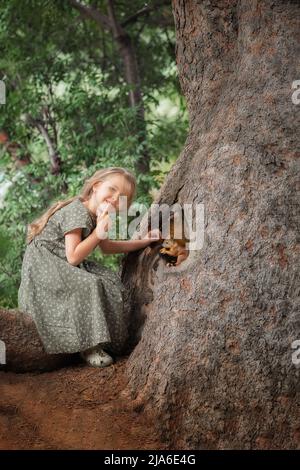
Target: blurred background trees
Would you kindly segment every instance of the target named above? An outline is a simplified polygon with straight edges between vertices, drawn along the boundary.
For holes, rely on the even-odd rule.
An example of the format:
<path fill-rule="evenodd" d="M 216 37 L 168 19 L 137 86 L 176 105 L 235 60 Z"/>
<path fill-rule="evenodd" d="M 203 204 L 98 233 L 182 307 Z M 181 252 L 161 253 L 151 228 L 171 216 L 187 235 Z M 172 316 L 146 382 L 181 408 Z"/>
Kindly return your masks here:
<path fill-rule="evenodd" d="M 79 2 L 75 0 L 5 0 L 0 4 L 0 78 L 6 84 L 6 104 L 0 107 L 0 307 L 17 308 L 17 294 L 28 223 L 43 213 L 53 202 L 76 195 L 82 187 L 84 180 L 100 168 L 108 166 L 124 166 L 136 175 L 138 184 L 137 203 L 150 204 L 185 142 L 188 129 L 188 118 L 184 99 L 181 94 L 175 63 L 175 37 L 171 1 L 155 0 L 150 2 L 99 0 Z M 113 268 L 118 269 L 121 255 L 105 256 L 99 250 L 89 256 Z"/>

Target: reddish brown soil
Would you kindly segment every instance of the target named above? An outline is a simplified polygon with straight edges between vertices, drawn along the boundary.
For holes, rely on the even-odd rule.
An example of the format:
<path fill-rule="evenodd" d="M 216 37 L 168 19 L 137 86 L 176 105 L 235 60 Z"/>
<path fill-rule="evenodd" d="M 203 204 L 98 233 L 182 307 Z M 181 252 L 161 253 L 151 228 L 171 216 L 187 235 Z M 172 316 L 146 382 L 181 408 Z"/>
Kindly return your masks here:
<path fill-rule="evenodd" d="M 55 450 L 68 449 L 110 449 L 114 450 L 129 449 L 167 449 L 165 445 L 158 441 L 154 431 L 152 418 L 132 402 L 128 401 L 123 391 L 126 384 L 125 367 L 127 358 L 122 358 L 111 366 L 104 368 L 92 368 L 83 363 L 75 366 L 61 369 L 54 372 L 17 374 L 10 372 L 0 372 L 0 449 L 51 449 Z"/>

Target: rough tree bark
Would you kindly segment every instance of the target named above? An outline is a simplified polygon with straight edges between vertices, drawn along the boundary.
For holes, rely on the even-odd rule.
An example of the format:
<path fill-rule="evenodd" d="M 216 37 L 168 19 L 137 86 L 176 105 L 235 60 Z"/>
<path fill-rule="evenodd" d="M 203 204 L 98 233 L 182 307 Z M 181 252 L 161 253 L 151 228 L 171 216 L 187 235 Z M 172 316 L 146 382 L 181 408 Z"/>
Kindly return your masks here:
<path fill-rule="evenodd" d="M 157 412 L 157 432 L 175 448 L 219 449 L 226 448 L 298 448 L 300 443 L 299 408 L 299 368 L 292 360 L 292 342 L 300 339 L 299 300 L 299 199 L 296 186 L 297 160 L 299 156 L 299 108 L 292 101 L 292 83 L 299 78 L 296 67 L 299 54 L 300 11 L 298 1 L 264 0 L 250 2 L 246 0 L 216 1 L 172 0 L 177 35 L 176 56 L 182 89 L 187 101 L 190 119 L 190 128 L 185 147 L 166 180 L 156 203 L 205 203 L 205 235 L 203 249 L 190 253 L 189 259 L 177 268 L 167 268 L 155 251 L 148 259 L 144 253 L 129 254 L 125 260 L 122 278 L 131 293 L 132 343 L 136 345 L 129 357 L 127 394 L 140 406 Z"/>

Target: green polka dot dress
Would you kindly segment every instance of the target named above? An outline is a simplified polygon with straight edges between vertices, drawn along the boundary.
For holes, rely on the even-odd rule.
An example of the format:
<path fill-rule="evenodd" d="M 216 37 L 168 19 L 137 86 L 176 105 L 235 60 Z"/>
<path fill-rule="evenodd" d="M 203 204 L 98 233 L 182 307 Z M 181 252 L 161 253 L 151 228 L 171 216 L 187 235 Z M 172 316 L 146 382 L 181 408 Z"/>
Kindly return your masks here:
<path fill-rule="evenodd" d="M 96 220 L 80 199 L 76 198 L 72 202 L 55 212 L 50 218 L 41 233 L 36 236 L 26 247 L 23 259 L 21 274 L 21 282 L 18 292 L 18 307 L 20 311 L 27 313 L 33 318 L 45 349 L 46 353 L 73 353 L 87 349 L 101 343 L 107 352 L 121 354 L 128 335 L 128 322 L 125 315 L 124 300 L 124 287 L 118 274 L 96 262 L 86 259 L 76 266 L 72 266 L 67 260 L 65 250 L 65 235 L 68 231 L 82 227 L 82 239 L 86 238 L 96 226 Z"/>

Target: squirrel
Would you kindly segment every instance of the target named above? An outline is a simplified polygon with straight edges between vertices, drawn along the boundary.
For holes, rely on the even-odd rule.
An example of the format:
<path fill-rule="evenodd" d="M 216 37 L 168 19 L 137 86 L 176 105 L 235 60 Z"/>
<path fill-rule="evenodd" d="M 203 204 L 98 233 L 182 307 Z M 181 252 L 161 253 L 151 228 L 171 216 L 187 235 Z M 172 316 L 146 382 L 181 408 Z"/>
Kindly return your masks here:
<path fill-rule="evenodd" d="M 170 231 L 168 237 L 164 240 L 162 244 L 162 248 L 159 250 L 159 254 L 167 260 L 167 266 L 179 266 L 188 256 L 188 249 L 186 248 L 186 244 L 189 240 L 185 237 L 184 232 L 184 225 L 182 222 L 182 229 L 183 233 L 181 238 L 175 238 L 175 233 L 176 221 L 174 213 L 170 219 Z"/>

